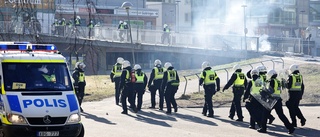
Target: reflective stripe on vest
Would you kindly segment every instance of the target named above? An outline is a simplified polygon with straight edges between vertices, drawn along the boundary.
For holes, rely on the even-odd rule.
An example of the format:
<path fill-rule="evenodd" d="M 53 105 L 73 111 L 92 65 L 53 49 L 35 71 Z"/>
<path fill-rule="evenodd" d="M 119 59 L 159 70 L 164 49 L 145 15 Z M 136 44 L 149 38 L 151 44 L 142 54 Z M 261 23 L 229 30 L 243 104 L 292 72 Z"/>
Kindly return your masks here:
<path fill-rule="evenodd" d="M 292 85 L 290 89 L 290 91 L 301 91 L 302 81 L 303 83 L 302 79 L 302 75 L 298 74 L 291 74 L 292 78 Z"/>
<path fill-rule="evenodd" d="M 154 81 L 155 80 L 162 79 L 163 78 L 163 74 L 164 72 L 163 68 L 154 67 L 155 73 Z"/>
<path fill-rule="evenodd" d="M 120 77 L 122 72 L 122 65 L 121 65 L 117 64 L 119 65 L 114 65 L 114 73 L 113 71 L 114 75 L 113 78 Z"/>
<path fill-rule="evenodd" d="M 203 73 L 202 71 L 201 76 L 202 79 L 203 77 L 204 81 L 204 85 L 208 85 L 215 84 L 216 77 L 217 77 L 215 72 L 212 70 L 207 70 L 205 71 L 206 75 L 204 78 Z"/>
<path fill-rule="evenodd" d="M 281 84 L 279 80 L 277 79 L 270 79 L 274 81 L 274 89 L 273 87 L 274 93 L 271 95 L 275 97 L 280 97 L 281 91 Z"/>
<path fill-rule="evenodd" d="M 168 77 L 166 78 L 168 78 L 167 83 L 169 83 L 170 82 L 172 86 L 179 86 L 179 81 L 177 81 L 176 76 L 177 75 L 175 70 L 167 70 Z"/>
<path fill-rule="evenodd" d="M 253 95 L 260 94 L 260 90 L 262 89 L 262 83 L 260 82 L 256 82 L 252 80 L 251 79 L 252 84 L 251 91 L 250 89 L 250 94 Z"/>
<path fill-rule="evenodd" d="M 234 86 L 237 87 L 244 87 L 245 77 L 244 73 L 238 72 L 236 72 L 237 77 L 235 81 L 234 82 Z"/>
<path fill-rule="evenodd" d="M 134 83 L 144 83 L 144 77 L 145 75 L 142 71 L 139 76 L 137 73 L 138 72 L 135 72 L 136 82 Z"/>
<path fill-rule="evenodd" d="M 84 72 L 79 72 L 79 82 L 84 82 L 85 80 L 85 76 Z"/>

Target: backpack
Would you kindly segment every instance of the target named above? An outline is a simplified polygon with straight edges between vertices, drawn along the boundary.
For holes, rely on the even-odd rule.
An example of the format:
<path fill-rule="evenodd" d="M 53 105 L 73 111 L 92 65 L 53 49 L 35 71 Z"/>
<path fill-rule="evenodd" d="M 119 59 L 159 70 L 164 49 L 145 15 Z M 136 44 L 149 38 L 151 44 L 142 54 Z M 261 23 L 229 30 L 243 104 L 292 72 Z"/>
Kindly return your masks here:
<path fill-rule="evenodd" d="M 133 70 L 132 70 L 130 75 L 131 83 L 135 83 L 137 79 L 136 79 L 135 75 L 135 71 Z"/>

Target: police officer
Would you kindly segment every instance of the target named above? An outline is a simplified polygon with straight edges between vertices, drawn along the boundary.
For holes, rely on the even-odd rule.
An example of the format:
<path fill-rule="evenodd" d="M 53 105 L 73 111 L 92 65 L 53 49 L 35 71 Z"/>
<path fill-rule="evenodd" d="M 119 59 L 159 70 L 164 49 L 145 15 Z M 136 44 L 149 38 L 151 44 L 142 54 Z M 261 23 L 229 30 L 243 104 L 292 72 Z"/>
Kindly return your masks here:
<path fill-rule="evenodd" d="M 267 70 L 265 66 L 261 65 L 262 66 L 257 66 L 256 68 L 259 72 L 259 76 L 264 83 L 268 82 L 267 81 L 267 78 L 266 73 L 267 75 Z M 275 118 L 270 112 L 268 116 L 269 117 L 267 117 L 269 121 L 268 123 L 271 124 L 272 124 L 272 123 L 275 119 Z"/>
<path fill-rule="evenodd" d="M 118 27 L 119 33 L 120 41 L 124 41 L 124 39 L 123 34 L 124 36 L 126 29 L 125 31 L 125 26 L 123 22 L 124 21 L 119 21 L 119 23 Z"/>
<path fill-rule="evenodd" d="M 148 88 L 151 93 L 151 106 L 148 108 L 153 108 L 154 110 L 156 103 L 155 99 L 156 97 L 156 92 L 158 89 L 159 93 L 159 110 L 163 111 L 164 95 L 164 90 L 163 92 L 160 88 L 163 77 L 164 69 L 161 64 L 161 61 L 158 59 L 157 58 L 154 62 L 154 67 L 150 75 L 150 78 L 148 84 Z"/>
<path fill-rule="evenodd" d="M 127 102 L 127 98 L 134 112 L 138 112 L 137 111 L 135 104 L 130 98 L 130 96 L 133 96 L 134 88 L 134 84 L 135 80 L 132 76 L 132 68 L 130 62 L 126 60 L 124 60 L 122 65 L 122 69 L 123 69 L 121 74 L 120 83 L 120 89 L 122 90 L 121 95 L 121 99 L 123 111 L 122 110 L 121 114 L 128 114 Z"/>
<path fill-rule="evenodd" d="M 46 80 L 43 80 L 49 83 L 54 83 L 56 82 L 56 78 L 54 72 L 54 70 L 49 70 L 47 67 L 47 65 L 42 65 L 41 68 L 38 68 L 38 71 L 43 72 L 41 73 L 42 77 L 43 78 Z"/>
<path fill-rule="evenodd" d="M 290 116 L 292 121 L 292 125 L 295 127 L 297 127 L 297 123 L 296 118 L 297 116 L 300 120 L 301 126 L 304 126 L 306 122 L 306 120 L 301 111 L 299 107 L 300 101 L 301 100 L 304 93 L 304 87 L 303 78 L 299 71 L 299 66 L 295 64 L 292 64 L 289 69 L 291 73 L 288 78 L 287 83 L 287 87 L 289 90 L 289 98 L 287 102 L 286 100 L 286 105 L 289 110 Z"/>
<path fill-rule="evenodd" d="M 115 85 L 115 97 L 116 105 L 119 105 L 120 99 L 120 78 L 122 71 L 122 64 L 124 60 L 122 57 L 118 57 L 117 60 L 116 64 L 114 65 L 113 66 L 113 67 L 111 71 L 110 77 L 112 84 L 114 81 Z"/>
<path fill-rule="evenodd" d="M 178 110 L 177 104 L 174 96 L 175 96 L 176 93 L 178 89 L 180 81 L 179 78 L 177 71 L 174 68 L 170 62 L 166 62 L 164 65 L 164 66 L 166 70 L 163 75 L 162 83 L 161 86 L 161 90 L 164 91 L 165 98 L 166 102 L 167 109 L 166 114 L 171 114 L 172 109 L 171 108 L 171 104 L 174 109 L 174 112 L 177 112 Z"/>
<path fill-rule="evenodd" d="M 81 20 L 80 16 L 77 16 L 74 22 L 75 22 L 75 26 L 80 26 L 81 24 Z"/>
<path fill-rule="evenodd" d="M 59 23 L 58 19 L 54 19 L 54 23 L 52 25 L 53 34 L 56 35 L 58 35 L 58 31 Z"/>
<path fill-rule="evenodd" d="M 137 107 L 137 111 L 140 111 L 142 106 L 143 96 L 144 92 L 145 94 L 145 90 L 148 80 L 148 79 L 146 75 L 142 70 L 140 65 L 138 64 L 137 63 L 134 67 L 135 72 L 135 76 L 136 80 L 134 88 L 135 88 L 135 92 L 137 93 L 137 100 L 138 98 Z"/>
<path fill-rule="evenodd" d="M 281 96 L 281 88 L 282 86 L 280 80 L 277 79 L 277 72 L 274 70 L 269 70 L 267 74 L 267 75 L 270 79 L 268 81 L 268 87 L 267 85 L 268 90 L 272 93 L 271 96 L 276 99 L 277 99 L 277 103 L 274 106 L 274 108 L 277 114 L 280 119 L 284 124 L 287 129 L 289 130 L 288 133 L 291 134 L 293 133 L 295 129 L 294 128 L 289 121 L 285 115 L 284 115 L 282 107 L 282 100 L 280 94 Z"/>
<path fill-rule="evenodd" d="M 89 24 L 87 26 L 89 30 L 89 35 L 88 33 L 89 37 L 90 38 L 91 38 L 93 33 L 93 31 L 92 33 L 94 25 L 93 20 L 90 20 Z"/>
<path fill-rule="evenodd" d="M 65 29 L 66 23 L 65 18 L 62 18 L 60 24 L 60 34 L 65 35 Z"/>
<path fill-rule="evenodd" d="M 217 92 L 215 91 L 220 91 L 220 80 L 216 73 L 215 72 L 210 66 L 210 63 L 206 61 L 202 63 L 202 67 L 203 71 L 202 71 L 200 76 L 199 83 L 200 87 L 202 84 L 204 89 L 205 95 L 204 94 L 205 100 L 205 102 L 202 113 L 205 117 L 207 115 L 207 111 L 209 111 L 208 117 L 214 117 L 213 105 L 212 100 L 213 95 Z M 216 87 L 217 85 L 217 89 Z"/>
<path fill-rule="evenodd" d="M 85 73 L 83 69 L 84 69 L 86 65 L 82 62 L 77 62 L 75 65 L 75 69 L 72 75 L 72 76 L 74 80 L 74 84 L 76 91 L 80 107 L 81 112 L 83 112 L 83 110 L 81 106 L 84 95 L 86 83 L 85 78 Z"/>
<path fill-rule="evenodd" d="M 244 94 L 243 102 L 246 102 L 245 108 L 246 107 L 250 115 L 250 124 L 249 128 L 254 129 L 255 129 L 255 126 L 257 122 L 258 126 L 261 126 L 261 117 L 262 113 L 261 112 L 263 106 L 252 96 L 260 94 L 260 90 L 263 88 L 262 81 L 259 77 L 259 71 L 256 69 L 252 69 L 250 72 L 250 77 L 252 78 L 248 84 L 246 88 L 246 90 Z"/>
<path fill-rule="evenodd" d="M 234 115 L 235 115 L 235 111 L 237 111 L 237 115 L 238 119 L 235 121 L 243 121 L 243 118 L 241 106 L 241 98 L 244 93 L 245 88 L 247 85 L 247 80 L 244 74 L 244 73 L 241 72 L 242 70 L 240 66 L 241 65 L 236 64 L 233 68 L 235 72 L 233 74 L 228 82 L 223 89 L 223 91 L 227 89 L 233 84 L 233 98 L 231 107 L 229 112 L 229 116 L 227 116 L 231 119 L 233 119 Z"/>
<path fill-rule="evenodd" d="M 168 25 L 166 24 L 164 24 L 163 31 L 162 39 L 162 43 L 163 45 L 166 38 L 168 41 L 169 46 L 170 44 L 170 29 Z"/>

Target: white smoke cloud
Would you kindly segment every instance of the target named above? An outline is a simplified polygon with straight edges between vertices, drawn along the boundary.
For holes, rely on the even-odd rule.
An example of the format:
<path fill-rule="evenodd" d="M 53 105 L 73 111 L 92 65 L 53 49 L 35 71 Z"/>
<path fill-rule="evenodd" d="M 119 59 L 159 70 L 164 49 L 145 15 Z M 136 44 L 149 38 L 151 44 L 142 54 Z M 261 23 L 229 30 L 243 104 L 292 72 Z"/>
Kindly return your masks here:
<path fill-rule="evenodd" d="M 225 7 L 221 6 L 217 8 L 219 9 L 215 13 L 211 13 L 212 10 L 206 12 L 205 10 L 210 8 L 210 5 L 207 4 L 208 8 L 202 8 L 203 12 L 199 12 L 199 14 L 195 16 L 196 21 L 194 21 L 195 25 L 195 30 L 197 30 L 197 34 L 199 45 L 199 47 L 205 47 L 210 48 L 214 45 L 214 48 L 219 47 L 225 48 L 225 46 L 230 46 L 234 49 L 244 49 L 243 45 L 244 27 L 244 8 L 241 6 L 244 5 L 245 0 L 241 1 L 237 0 L 212 0 L 213 4 L 217 5 L 224 1 Z M 260 13 L 264 13 L 262 14 L 267 16 L 269 11 L 265 8 L 260 11 L 254 10 L 249 11 L 252 5 L 248 4 L 245 9 L 246 15 L 246 27 L 248 31 L 247 36 L 248 37 L 259 37 L 259 51 L 267 51 L 271 50 L 271 46 L 268 40 L 268 36 L 265 34 L 258 34 L 257 28 L 258 26 L 257 19 L 252 16 L 256 15 L 250 12 Z M 256 50 L 256 44 L 257 40 L 252 39 L 248 38 L 247 42 L 248 48 L 252 50 Z M 211 36 L 212 41 L 208 41 L 208 36 L 213 34 L 218 34 L 219 37 L 212 38 Z M 236 38 L 232 38 L 224 36 L 226 35 L 233 35 L 238 37 Z M 206 14 L 214 14 L 213 16 L 209 16 Z M 222 15 L 217 14 L 219 13 L 223 13 Z M 208 43 L 213 41 L 215 43 Z M 259 4 L 258 2 L 254 4 Z"/>

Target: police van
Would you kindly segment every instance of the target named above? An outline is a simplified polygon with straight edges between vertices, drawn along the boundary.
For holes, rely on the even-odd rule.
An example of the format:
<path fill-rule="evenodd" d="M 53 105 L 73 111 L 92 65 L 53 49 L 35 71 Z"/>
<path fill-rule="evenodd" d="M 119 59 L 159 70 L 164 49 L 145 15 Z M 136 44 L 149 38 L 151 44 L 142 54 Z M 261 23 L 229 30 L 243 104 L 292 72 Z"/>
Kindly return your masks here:
<path fill-rule="evenodd" d="M 84 129 L 81 120 L 78 101 L 72 83 L 66 60 L 62 55 L 58 53 L 56 46 L 52 44 L 31 44 L 28 42 L 0 42 L 0 81 L 1 85 L 0 89 L 0 114 L 1 118 L 0 131 L 0 137 L 30 137 L 53 136 L 84 137 Z"/>

